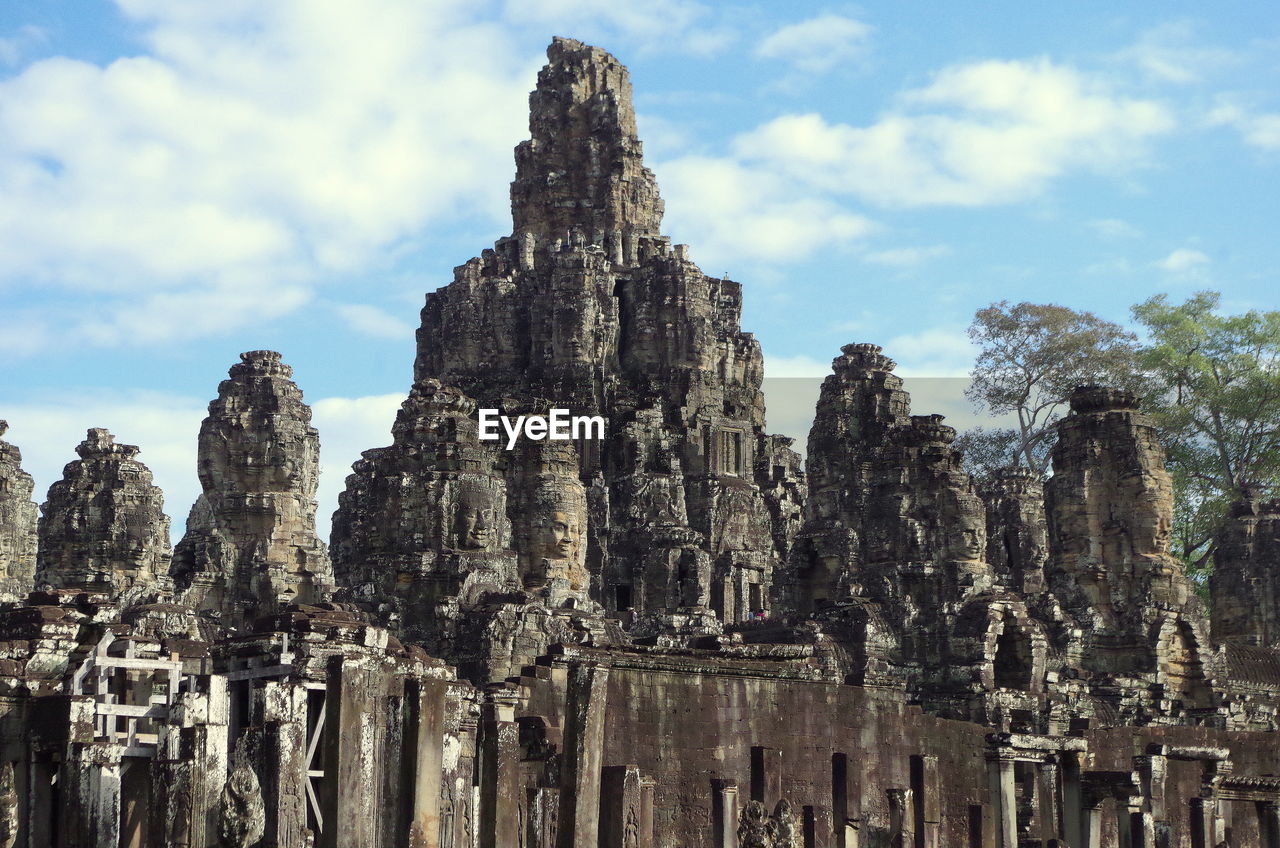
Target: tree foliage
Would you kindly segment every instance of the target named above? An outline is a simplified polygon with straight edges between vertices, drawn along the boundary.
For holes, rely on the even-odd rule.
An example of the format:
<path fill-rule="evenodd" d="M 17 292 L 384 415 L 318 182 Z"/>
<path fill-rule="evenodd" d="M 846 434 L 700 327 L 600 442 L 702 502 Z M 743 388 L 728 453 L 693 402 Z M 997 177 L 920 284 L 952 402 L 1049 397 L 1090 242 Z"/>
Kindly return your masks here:
<path fill-rule="evenodd" d="M 1280 489 L 1280 312 L 1251 311 L 1238 315 L 1221 315 L 1218 311 L 1220 296 L 1214 292 L 1199 292 L 1180 305 L 1171 305 L 1165 295 L 1158 295 L 1132 308 L 1135 319 L 1146 329 L 1149 338 L 1139 355 L 1146 382 L 1144 408 L 1156 418 L 1166 448 L 1177 491 L 1176 552 L 1192 565 L 1204 566 L 1211 558 L 1213 537 L 1226 507 L 1247 485 L 1273 495 Z"/>
<path fill-rule="evenodd" d="M 977 311 L 968 333 L 980 349 L 966 394 L 970 400 L 994 415 L 1012 414 L 1016 422 L 1011 431 L 991 431 L 968 440 L 986 455 L 1006 453 L 1002 465 L 1022 465 L 1044 474 L 1048 467 L 1053 423 L 1061 416 L 1070 393 L 1076 386 L 1095 383 L 1133 389 L 1138 385 L 1135 335 L 1121 326 L 1092 314 L 1053 304 L 1011 303 L 1003 301 Z"/>

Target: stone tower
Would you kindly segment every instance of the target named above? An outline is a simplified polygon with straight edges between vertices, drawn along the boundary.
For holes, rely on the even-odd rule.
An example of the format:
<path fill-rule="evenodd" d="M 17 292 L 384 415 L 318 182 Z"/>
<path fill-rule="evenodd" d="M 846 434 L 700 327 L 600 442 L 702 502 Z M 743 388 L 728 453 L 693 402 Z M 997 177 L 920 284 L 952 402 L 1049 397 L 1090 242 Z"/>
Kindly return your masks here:
<path fill-rule="evenodd" d="M 333 588 L 332 571 L 324 544 L 316 537 L 315 522 L 320 438 L 310 423 L 311 413 L 292 377 L 292 369 L 273 351 L 244 352 L 221 384 L 200 429 L 198 448 L 198 475 L 204 492 L 191 510 L 186 532 L 174 555 L 173 576 L 187 603 L 202 609 L 222 610 L 231 622 L 246 622 L 290 603 L 313 603 L 327 599 Z"/>
<path fill-rule="evenodd" d="M 652 173 L 643 165 L 626 69 L 606 52 L 569 39 L 555 39 L 530 101 L 530 138 L 516 148 L 512 235 L 455 270 L 454 282 L 427 296 L 419 336 L 414 378 L 456 387 L 483 408 L 496 408 L 508 416 L 545 413 L 551 408 L 607 417 L 606 438 L 526 445 L 500 452 L 516 551 L 528 591 L 544 574 L 566 570 L 543 585 L 542 601 L 641 613 L 657 628 L 714 629 L 768 607 L 774 568 L 782 561 L 793 527 L 796 461 L 785 441 L 765 439 L 761 355 L 756 339 L 740 330 L 741 285 L 705 275 L 660 232 L 662 205 Z M 547 540 L 558 534 L 557 546 L 574 546 L 572 564 L 551 557 Z M 340 569 L 361 568 L 345 547 L 334 546 Z M 334 527 L 359 525 L 355 514 L 338 517 Z M 358 497 L 352 496 L 339 510 L 357 509 Z M 780 483 L 771 480 L 774 467 L 786 470 Z"/>
<path fill-rule="evenodd" d="M 1247 491 L 1244 498 L 1232 506 L 1219 536 L 1213 571 L 1210 578 L 1212 605 L 1212 631 L 1215 641 L 1231 640 L 1257 646 L 1280 647 L 1280 501 L 1263 501 Z"/>
<path fill-rule="evenodd" d="M 365 451 L 353 468 L 333 519 L 332 548 L 338 578 L 356 600 L 367 605 L 388 623 L 401 622 L 404 635 L 433 644 L 440 638 L 437 605 L 465 597 L 475 602 L 486 592 L 513 592 L 520 588 L 508 509 L 506 482 L 500 471 L 495 471 L 496 449 L 479 442 L 474 400 L 434 379 L 417 382 L 400 409 L 392 429 L 393 445 Z"/>
<path fill-rule="evenodd" d="M 65 465 L 62 478 L 51 486 L 39 520 L 39 546 L 36 582 L 58 589 L 82 589 L 110 594 L 125 604 L 151 600 L 168 592 L 171 551 L 168 517 L 163 513 L 163 494 L 152 482 L 152 473 L 137 458 L 139 447 L 117 443 L 106 429 L 92 428 L 76 450 L 80 459 Z"/>
<path fill-rule="evenodd" d="M 1179 561 L 1169 553 L 1173 516 L 1173 486 L 1153 424 L 1131 392 L 1088 385 L 1075 390 L 1070 399 L 1071 414 L 1060 421 L 1053 456 L 1054 474 L 1046 486 L 1049 550 L 1046 572 L 1050 587 L 1084 632 L 1084 667 L 1105 684 L 1099 694 L 1127 718 L 1144 720 L 1157 715 L 1160 720 L 1211 709 L 1212 666 L 1207 617 Z"/>
<path fill-rule="evenodd" d="M 37 540 L 37 507 L 32 499 L 34 479 L 21 468 L 21 452 L 17 447 L 0 438 L 0 599 L 5 598 L 21 599 L 32 589 L 36 564 Z M 7 432 L 8 422 L 0 419 L 0 437 Z"/>

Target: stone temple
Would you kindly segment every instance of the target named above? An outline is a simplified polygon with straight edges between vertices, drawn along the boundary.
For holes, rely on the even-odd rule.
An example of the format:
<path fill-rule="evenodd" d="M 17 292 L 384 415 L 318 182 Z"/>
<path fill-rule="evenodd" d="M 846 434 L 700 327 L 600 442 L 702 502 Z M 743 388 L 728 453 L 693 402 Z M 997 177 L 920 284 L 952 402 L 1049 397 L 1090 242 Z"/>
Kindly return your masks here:
<path fill-rule="evenodd" d="M 789 438 L 765 433 L 760 344 L 740 328 L 741 284 L 705 275 L 661 233 L 662 199 L 640 152 L 626 68 L 600 49 L 557 38 L 531 97 L 530 138 L 516 147 L 512 234 L 456 269 L 454 280 L 425 298 L 412 385 L 384 446 L 366 450 L 347 479 L 327 546 L 315 534 L 319 433 L 280 353 L 251 350 L 229 369 L 198 435 L 200 496 L 172 550 L 163 499 L 137 449 L 92 428 L 38 513 L 18 448 L 0 440 L 0 847 L 545 848 L 972 848 L 1280 846 L 1280 505 L 1245 496 L 1227 519 L 1207 609 L 1169 550 L 1173 491 L 1160 444 L 1134 396 L 1104 387 L 1081 387 L 1060 426 L 1049 480 L 1011 471 L 980 490 L 965 473 L 940 415 L 914 414 L 893 363 L 875 344 L 845 345 L 824 382 L 803 465 Z M 480 409 L 515 418 L 561 410 L 606 418 L 605 438 L 522 439 L 512 448 L 481 436 Z"/>

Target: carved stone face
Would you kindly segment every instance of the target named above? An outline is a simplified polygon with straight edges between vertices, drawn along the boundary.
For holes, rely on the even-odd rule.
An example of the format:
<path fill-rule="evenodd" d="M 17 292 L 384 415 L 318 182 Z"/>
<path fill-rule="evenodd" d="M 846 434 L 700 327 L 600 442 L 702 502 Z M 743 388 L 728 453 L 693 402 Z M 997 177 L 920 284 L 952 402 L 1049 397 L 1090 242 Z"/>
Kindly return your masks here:
<path fill-rule="evenodd" d="M 947 540 L 948 549 L 946 559 L 954 561 L 966 561 L 982 559 L 985 528 L 979 525 L 976 520 L 972 520 L 967 516 L 963 516 L 949 532 Z"/>
<path fill-rule="evenodd" d="M 482 489 L 468 489 L 461 494 L 456 511 L 455 527 L 457 546 L 462 549 L 475 550 L 488 548 L 496 533 L 496 519 L 492 494 Z"/>
<path fill-rule="evenodd" d="M 547 559 L 574 559 L 578 545 L 578 531 L 577 522 L 574 516 L 565 512 L 555 511 L 540 526 L 538 538 L 538 555 Z"/>

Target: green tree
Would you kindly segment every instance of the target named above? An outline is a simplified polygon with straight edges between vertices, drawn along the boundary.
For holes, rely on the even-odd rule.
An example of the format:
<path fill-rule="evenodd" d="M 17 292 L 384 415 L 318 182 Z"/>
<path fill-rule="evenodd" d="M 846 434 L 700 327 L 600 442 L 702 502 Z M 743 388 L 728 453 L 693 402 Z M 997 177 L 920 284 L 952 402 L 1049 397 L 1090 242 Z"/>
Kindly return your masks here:
<path fill-rule="evenodd" d="M 1096 383 L 1131 389 L 1137 387 L 1136 336 L 1121 326 L 1092 314 L 1053 304 L 1011 303 L 1004 300 L 977 311 L 967 333 L 980 350 L 965 394 L 977 406 L 994 415 L 1011 415 L 1016 423 L 1011 427 L 970 431 L 960 445 L 976 452 L 970 466 L 981 474 L 985 466 L 1022 465 L 1043 474 L 1048 469 L 1054 423 L 1060 418 L 1070 394 L 1076 386 Z"/>
<path fill-rule="evenodd" d="M 1181 305 L 1171 305 L 1165 295 L 1155 296 L 1133 308 L 1133 316 L 1145 329 L 1149 339 L 1139 354 L 1147 385 L 1144 408 L 1156 418 L 1167 451 L 1177 494 L 1174 551 L 1194 569 L 1211 566 L 1214 536 L 1226 507 L 1248 486 L 1274 496 L 1280 489 L 1280 312 L 1251 311 L 1238 315 L 1220 315 L 1220 294 L 1200 291 Z"/>

